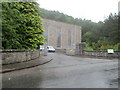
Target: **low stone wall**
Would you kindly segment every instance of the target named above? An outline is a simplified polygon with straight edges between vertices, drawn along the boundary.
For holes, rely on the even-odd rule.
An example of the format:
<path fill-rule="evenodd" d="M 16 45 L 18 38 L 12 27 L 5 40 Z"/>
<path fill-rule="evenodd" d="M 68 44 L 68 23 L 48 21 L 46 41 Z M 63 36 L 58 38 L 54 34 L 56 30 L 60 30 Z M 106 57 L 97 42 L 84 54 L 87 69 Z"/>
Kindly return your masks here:
<path fill-rule="evenodd" d="M 83 54 L 83 55 L 88 56 L 103 57 L 107 57 L 116 58 L 120 58 L 120 51 L 114 51 L 114 53 L 112 54 L 110 54 L 106 51 L 85 51 L 84 49 Z"/>
<path fill-rule="evenodd" d="M 66 49 L 55 49 L 55 52 L 58 53 L 66 53 Z"/>
<path fill-rule="evenodd" d="M 66 55 L 73 56 L 75 56 L 76 53 L 74 49 L 66 49 Z"/>
<path fill-rule="evenodd" d="M 8 64 L 16 63 L 23 62 L 35 59 L 40 57 L 40 51 L 38 50 L 2 50 L 2 63 L 3 65 Z"/>

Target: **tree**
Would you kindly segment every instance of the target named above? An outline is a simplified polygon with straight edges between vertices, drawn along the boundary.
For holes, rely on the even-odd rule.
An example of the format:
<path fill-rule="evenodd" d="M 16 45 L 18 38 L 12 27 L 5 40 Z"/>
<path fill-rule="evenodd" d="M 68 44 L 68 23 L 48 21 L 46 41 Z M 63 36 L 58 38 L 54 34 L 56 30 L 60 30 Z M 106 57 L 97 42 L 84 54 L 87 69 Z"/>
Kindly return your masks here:
<path fill-rule="evenodd" d="M 120 34 L 118 28 L 118 15 L 114 14 L 115 15 L 111 14 L 110 14 L 106 20 L 105 18 L 103 29 L 103 36 L 109 43 L 116 44 L 119 42 L 119 38 L 118 40 Z"/>
<path fill-rule="evenodd" d="M 44 30 L 43 29 L 41 20 L 40 13 L 39 5 L 35 2 L 2 2 L 2 45 L 3 49 L 35 49 L 39 47 L 39 44 L 42 44 L 44 41 L 43 35 L 42 35 Z"/>
<path fill-rule="evenodd" d="M 105 22 L 100 21 L 97 23 L 93 22 L 90 20 L 78 18 L 75 18 L 75 19 L 71 16 L 69 16 L 65 14 L 61 13 L 57 11 L 50 11 L 43 9 L 41 9 L 43 19 L 44 18 L 46 18 L 58 21 L 61 21 L 67 23 L 78 25 L 82 27 L 82 41 L 87 43 L 87 46 L 89 46 L 93 48 L 94 49 L 99 49 L 100 51 L 101 47 L 103 49 L 107 49 L 110 45 L 110 47 L 113 46 L 119 46 L 116 44 L 120 43 L 120 23 L 119 25 L 120 21 L 120 12 L 119 15 L 115 14 L 111 14 L 103 21 Z"/>

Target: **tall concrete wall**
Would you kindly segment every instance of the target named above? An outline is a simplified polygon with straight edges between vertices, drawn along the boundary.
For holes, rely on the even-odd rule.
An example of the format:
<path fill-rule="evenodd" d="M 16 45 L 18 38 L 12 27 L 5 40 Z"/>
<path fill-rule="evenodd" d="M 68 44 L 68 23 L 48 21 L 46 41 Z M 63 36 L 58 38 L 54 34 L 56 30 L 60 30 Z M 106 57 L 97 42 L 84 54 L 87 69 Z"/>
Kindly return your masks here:
<path fill-rule="evenodd" d="M 57 21 L 46 19 L 41 20 L 43 21 L 43 26 L 45 30 L 44 34 L 47 39 L 47 41 L 48 45 L 52 46 L 58 49 L 65 49 L 70 48 L 74 45 L 72 44 L 81 43 L 81 27 L 76 25 L 65 23 Z"/>

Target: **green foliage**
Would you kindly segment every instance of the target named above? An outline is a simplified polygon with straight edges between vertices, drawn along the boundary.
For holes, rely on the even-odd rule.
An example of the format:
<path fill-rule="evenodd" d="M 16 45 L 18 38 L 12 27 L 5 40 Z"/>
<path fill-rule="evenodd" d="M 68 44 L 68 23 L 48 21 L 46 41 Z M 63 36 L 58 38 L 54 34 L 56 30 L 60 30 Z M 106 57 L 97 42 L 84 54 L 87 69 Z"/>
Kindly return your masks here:
<path fill-rule="evenodd" d="M 119 15 L 114 14 L 114 15 L 112 14 L 111 13 L 107 19 L 106 18 L 104 22 L 98 22 L 96 27 L 95 25 L 95 28 L 97 29 L 90 30 L 86 32 L 83 36 L 84 41 L 88 43 L 89 41 L 89 45 L 94 49 L 92 50 L 106 50 L 111 48 L 115 50 L 119 50 L 120 36 L 120 30 L 119 26 L 118 26 L 120 22 L 118 16 Z"/>
<path fill-rule="evenodd" d="M 73 23 L 71 24 L 75 23 L 74 20 L 75 19 L 71 16 L 69 16 L 65 14 L 61 13 L 57 11 L 49 11 L 42 8 L 41 9 L 41 17 L 50 19 L 54 20 L 68 23 Z"/>
<path fill-rule="evenodd" d="M 87 42 L 92 43 L 94 41 L 95 37 L 93 37 L 94 35 L 93 34 L 95 33 L 91 32 L 87 31 L 89 32 L 86 32 L 83 36 L 84 40 Z"/>
<path fill-rule="evenodd" d="M 38 45 L 42 43 L 44 43 L 44 39 L 42 35 L 43 31 L 44 31 L 42 25 L 41 21 L 39 5 L 37 3 L 33 2 L 2 2 L 2 43 L 3 49 L 34 49 L 38 48 Z"/>
<path fill-rule="evenodd" d="M 114 50 L 119 51 L 120 51 L 120 43 L 118 43 L 114 46 Z"/>
<path fill-rule="evenodd" d="M 99 24 L 96 23 L 91 21 L 92 20 L 88 20 L 79 18 L 74 18 L 71 16 L 61 13 L 57 11 L 49 11 L 42 8 L 41 9 L 41 17 L 54 20 L 63 22 L 77 25 L 82 26 L 82 37 L 83 35 L 82 41 L 87 41 L 85 40 L 89 38 L 85 37 L 84 38 L 84 34 L 86 34 L 86 32 L 92 32 L 96 33 L 98 28 L 101 26 L 98 26 L 102 24 L 101 23 Z M 97 34 L 96 38 L 91 38 L 95 40 L 94 41 L 96 40 L 97 41 L 98 36 Z"/>
<path fill-rule="evenodd" d="M 118 51 L 120 51 L 120 43 L 118 43 L 117 46 Z"/>
<path fill-rule="evenodd" d="M 90 51 L 94 50 L 93 49 L 93 47 L 92 49 L 89 43 L 90 42 L 87 42 L 86 45 L 85 50 Z"/>
<path fill-rule="evenodd" d="M 106 41 L 104 40 L 100 40 L 97 42 L 93 42 L 92 45 L 88 42 L 87 41 L 85 50 L 91 51 L 92 50 L 103 50 L 112 49 L 116 51 L 120 51 L 120 43 L 114 44 L 116 45 L 110 44 Z"/>
<path fill-rule="evenodd" d="M 118 15 L 114 14 L 115 15 L 111 14 L 110 14 L 106 20 L 105 18 L 104 25 L 102 28 L 104 29 L 102 29 L 102 33 L 101 37 L 104 37 L 104 39 L 113 44 L 115 44 L 119 42 L 120 42 L 119 35 L 120 37 L 120 33 L 118 29 L 118 23 L 119 25 L 118 19 Z"/>

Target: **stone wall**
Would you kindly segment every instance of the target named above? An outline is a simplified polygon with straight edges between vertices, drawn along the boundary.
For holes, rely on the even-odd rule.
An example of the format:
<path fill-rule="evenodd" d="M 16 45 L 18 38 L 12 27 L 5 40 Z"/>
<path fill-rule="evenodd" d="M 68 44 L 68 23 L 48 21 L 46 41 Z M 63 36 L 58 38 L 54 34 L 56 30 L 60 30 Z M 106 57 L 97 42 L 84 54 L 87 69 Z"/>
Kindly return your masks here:
<path fill-rule="evenodd" d="M 54 47 L 54 48 L 59 49 L 64 49 L 71 48 L 73 44 L 80 43 L 81 43 L 81 26 L 79 26 L 75 25 L 62 22 L 58 21 L 51 20 L 49 19 L 45 19 L 45 18 L 41 21 L 43 21 L 43 26 L 45 30 L 44 34 L 47 40 L 47 44 Z"/>
<path fill-rule="evenodd" d="M 40 51 L 38 50 L 3 50 L 2 53 L 2 64 L 4 65 L 5 64 L 9 64 L 23 62 L 31 60 L 38 58 L 39 58 L 40 54 Z"/>
<path fill-rule="evenodd" d="M 112 54 L 110 54 L 106 51 L 85 51 L 84 49 L 83 54 L 83 55 L 88 56 L 103 57 L 114 58 L 120 58 L 120 51 L 114 51 L 114 53 Z"/>
<path fill-rule="evenodd" d="M 56 49 L 55 52 L 57 53 L 61 53 L 65 54 L 66 53 L 66 49 Z"/>

